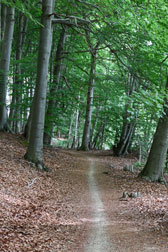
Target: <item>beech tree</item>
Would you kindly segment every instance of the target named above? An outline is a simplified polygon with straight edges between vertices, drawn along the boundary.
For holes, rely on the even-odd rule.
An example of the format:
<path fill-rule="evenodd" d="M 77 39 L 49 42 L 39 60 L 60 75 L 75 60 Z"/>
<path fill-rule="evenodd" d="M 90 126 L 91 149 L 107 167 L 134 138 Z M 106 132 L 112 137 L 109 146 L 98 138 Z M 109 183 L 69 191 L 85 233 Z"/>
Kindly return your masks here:
<path fill-rule="evenodd" d="M 137 83 L 135 77 L 130 74 L 128 76 L 128 80 L 126 84 L 126 92 L 128 97 L 128 101 L 126 101 L 123 117 L 123 124 L 122 128 L 119 142 L 113 148 L 115 155 L 123 157 L 127 152 L 131 144 L 131 142 L 136 123 L 136 116 L 133 116 L 135 117 L 130 119 L 129 107 L 133 106 L 133 102 L 129 99 L 130 97 L 136 89 L 137 87 Z"/>
<path fill-rule="evenodd" d="M 52 40 L 52 24 L 54 5 L 54 0 L 42 0 L 42 13 L 41 22 L 42 26 L 40 32 L 40 37 L 38 57 L 36 87 L 32 107 L 32 116 L 29 142 L 26 154 L 25 153 L 25 158 L 30 161 L 36 164 L 40 169 L 44 168 L 43 163 L 43 157 L 42 152 L 43 144 L 43 140 L 44 122 L 45 116 L 46 96 L 47 92 L 48 72 L 49 59 L 50 55 Z"/>
<path fill-rule="evenodd" d="M 83 134 L 81 147 L 79 148 L 82 150 L 89 150 L 90 132 L 91 123 L 92 115 L 93 96 L 94 92 L 94 88 L 96 67 L 97 53 L 100 42 L 98 41 L 95 46 L 93 46 L 90 40 L 90 36 L 89 33 L 86 33 L 86 36 L 90 52 L 91 56 L 91 62 L 89 80 L 88 87 L 87 102 L 85 120 Z"/>
<path fill-rule="evenodd" d="M 61 73 L 63 66 L 63 54 L 64 46 L 66 39 L 67 31 L 67 27 L 65 26 L 63 26 L 58 43 L 58 44 L 56 52 L 55 60 L 53 68 L 53 80 L 51 85 L 50 92 L 49 96 L 50 96 L 46 114 L 45 124 L 44 141 L 45 144 L 51 144 L 52 137 L 53 135 L 55 122 L 54 124 L 54 119 L 56 116 L 56 112 L 55 114 L 56 109 L 56 105 L 57 103 L 56 99 L 56 95 L 59 89 L 60 85 L 59 85 L 61 74 Z"/>
<path fill-rule="evenodd" d="M 4 21 L 3 19 L 4 27 L 5 25 L 4 34 L 2 40 L 1 52 L 0 65 L 0 129 L 1 131 L 6 129 L 7 125 L 7 121 L 8 117 L 6 104 L 7 88 L 8 79 L 9 73 L 10 59 L 12 43 L 13 38 L 14 24 L 14 15 L 15 9 L 12 7 L 5 7 L 4 5 L 4 8 L 6 8 L 6 15 L 2 16 L 6 19 Z"/>
<path fill-rule="evenodd" d="M 12 129 L 15 133 L 20 133 L 22 130 L 22 115 L 21 108 L 23 92 L 22 90 L 23 88 L 23 80 L 21 76 L 23 70 L 21 66 L 20 62 L 22 58 L 23 50 L 25 43 L 27 33 L 27 29 L 28 19 L 23 13 L 19 13 L 18 18 L 18 31 L 16 34 L 17 38 L 16 43 L 16 53 L 15 60 L 16 58 L 15 72 L 15 76 L 13 86 L 13 93 L 10 112 L 9 118 L 10 120 L 10 125 Z"/>
<path fill-rule="evenodd" d="M 164 182 L 164 175 L 163 175 L 166 158 L 168 147 L 168 109 L 167 105 L 168 101 L 166 97 L 164 107 L 164 113 L 162 117 L 159 120 L 156 130 L 151 148 L 146 164 L 144 168 L 139 175 L 149 181 L 153 182 L 157 181 Z M 168 90 L 168 76 L 167 79 L 166 90 Z"/>

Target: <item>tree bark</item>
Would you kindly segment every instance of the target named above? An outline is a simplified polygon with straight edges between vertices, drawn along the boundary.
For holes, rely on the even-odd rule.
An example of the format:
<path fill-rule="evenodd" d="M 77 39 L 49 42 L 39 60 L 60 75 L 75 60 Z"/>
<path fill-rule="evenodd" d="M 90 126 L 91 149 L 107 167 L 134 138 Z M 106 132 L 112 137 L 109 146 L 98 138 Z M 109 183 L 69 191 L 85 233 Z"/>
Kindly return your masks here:
<path fill-rule="evenodd" d="M 116 147 L 113 148 L 114 152 L 115 155 L 118 156 L 123 157 L 127 152 L 130 145 L 132 136 L 134 131 L 135 126 L 135 122 L 130 122 L 132 123 L 126 122 L 124 122 L 121 135 L 120 140 Z"/>
<path fill-rule="evenodd" d="M 20 63 L 22 56 L 23 49 L 26 37 L 27 25 L 28 19 L 21 12 L 18 17 L 18 29 L 16 47 L 16 64 L 14 67 L 14 76 L 12 97 L 12 101 L 10 105 L 10 109 L 9 120 L 8 122 L 10 126 L 17 135 L 22 129 L 22 115 L 20 109 L 21 109 L 22 97 L 22 85 L 23 81 L 21 78 L 21 73 L 22 71 Z"/>
<path fill-rule="evenodd" d="M 164 166 L 166 161 L 166 157 L 168 148 L 168 109 L 165 105 L 164 109 L 164 113 L 165 112 L 162 118 L 160 118 L 158 123 L 151 148 L 146 165 L 139 175 L 139 176 L 144 178 L 149 181 L 154 182 L 158 181 L 162 182 L 163 180 L 163 176 Z M 168 91 L 168 78 L 167 76 L 167 81 L 166 88 Z M 165 103 L 166 105 L 168 102 L 168 100 L 166 100 Z"/>
<path fill-rule="evenodd" d="M 104 137 L 106 124 L 106 120 L 104 120 L 101 134 L 100 140 L 99 149 L 102 149 L 103 147 Z"/>
<path fill-rule="evenodd" d="M 47 110 L 46 115 L 45 123 L 44 142 L 46 144 L 51 144 L 52 137 L 55 125 L 54 120 L 56 116 L 56 98 L 57 90 L 59 89 L 59 85 L 61 74 L 63 63 L 63 52 L 66 39 L 67 31 L 67 27 L 63 27 L 58 44 L 56 54 L 53 80 L 53 87 L 51 87 L 50 94 L 51 97 L 49 101 Z"/>
<path fill-rule="evenodd" d="M 20 133 L 22 125 L 21 118 L 22 117 L 20 109 L 21 109 L 22 97 L 22 84 L 23 80 L 21 78 L 21 74 L 22 70 L 20 64 L 20 62 L 17 62 L 16 65 L 16 70 L 15 83 L 14 83 L 16 91 L 16 96 L 15 103 L 16 101 L 15 108 L 15 120 L 14 125 L 15 125 L 14 129 L 15 133 Z M 21 60 L 22 56 L 23 48 L 26 36 L 27 25 L 28 19 L 21 13 L 20 12 L 19 21 L 19 28 L 17 44 L 16 55 L 16 60 L 19 61 Z"/>
<path fill-rule="evenodd" d="M 77 144 L 78 138 L 78 132 L 79 118 L 79 108 L 77 108 L 76 113 L 75 128 L 73 140 L 71 147 L 72 149 L 77 147 L 78 143 Z"/>
<path fill-rule="evenodd" d="M 91 45 L 92 44 L 89 44 L 91 53 L 91 63 L 90 76 L 88 88 L 87 102 L 86 111 L 85 121 L 83 133 L 82 142 L 80 149 L 85 151 L 89 150 L 90 132 L 91 125 L 92 111 L 93 100 L 94 88 L 95 79 L 96 63 L 97 49 L 99 45 L 99 41 L 93 49 Z"/>
<path fill-rule="evenodd" d="M 123 117 L 123 124 L 119 142 L 114 146 L 113 150 L 115 155 L 117 156 L 124 157 L 128 150 L 130 146 L 136 123 L 136 117 L 130 121 L 128 121 L 130 114 L 128 111 L 128 109 L 130 105 L 131 105 L 133 108 L 134 104 L 130 104 L 128 101 L 125 105 L 125 111 Z M 132 74 L 128 74 L 128 79 L 126 87 L 126 92 L 128 97 L 130 97 L 132 94 L 137 88 L 137 84 L 136 80 Z"/>
<path fill-rule="evenodd" d="M 7 6 L 5 4 L 1 3 L 1 40 L 5 39 L 4 38 L 6 24 L 6 20 L 7 10 Z"/>
<path fill-rule="evenodd" d="M 166 158 L 166 155 L 168 147 L 168 113 L 162 118 L 160 118 L 154 137 L 152 145 L 148 158 L 147 162 L 144 168 L 140 174 L 138 175 L 145 178 L 150 181 L 159 181 L 163 176 L 163 171 Z"/>
<path fill-rule="evenodd" d="M 52 40 L 52 22 L 53 16 L 54 0 L 42 0 L 42 17 L 41 22 L 43 26 L 41 27 L 40 34 L 39 50 L 38 57 L 37 73 L 35 93 L 34 95 L 32 111 L 32 119 L 30 133 L 30 138 L 26 154 L 25 153 L 25 158 L 30 161 L 41 167 L 39 168 L 44 168 L 43 163 L 43 155 L 42 151 L 43 145 L 44 120 L 45 116 L 46 96 L 47 91 L 48 73 L 49 60 L 51 48 Z"/>
<path fill-rule="evenodd" d="M 7 88 L 9 69 L 10 63 L 10 59 L 12 43 L 13 38 L 14 22 L 14 8 L 8 7 L 7 8 L 6 21 L 4 37 L 2 41 L 2 48 L 0 64 L 0 131 L 2 131 L 6 129 L 7 123 L 7 117 L 8 119 L 6 104 L 6 98 Z"/>
<path fill-rule="evenodd" d="M 71 116 L 70 124 L 68 133 L 68 137 L 67 148 L 70 148 L 70 145 L 72 141 L 72 128 L 75 114 L 74 111 Z"/>
<path fill-rule="evenodd" d="M 98 116 L 100 108 L 99 105 L 96 109 L 96 111 L 93 121 L 92 127 L 90 131 L 90 138 L 89 145 L 89 149 L 92 149 L 93 147 L 93 140 L 92 142 L 93 138 L 93 137 L 96 126 L 98 120 Z"/>

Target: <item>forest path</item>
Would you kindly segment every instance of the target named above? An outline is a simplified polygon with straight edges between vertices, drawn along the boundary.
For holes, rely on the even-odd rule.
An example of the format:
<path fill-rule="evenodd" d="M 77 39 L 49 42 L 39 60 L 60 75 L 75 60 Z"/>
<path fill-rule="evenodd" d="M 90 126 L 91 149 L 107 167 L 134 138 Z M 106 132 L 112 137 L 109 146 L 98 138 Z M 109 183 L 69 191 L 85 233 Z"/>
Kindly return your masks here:
<path fill-rule="evenodd" d="M 89 242 L 84 251 L 87 252 L 100 252 L 104 251 L 108 252 L 112 251 L 110 248 L 110 243 L 108 238 L 108 234 L 107 230 L 108 220 L 105 212 L 104 205 L 101 199 L 99 188 L 95 176 L 96 171 L 95 167 L 95 163 L 93 159 L 89 158 L 89 165 L 88 178 L 89 188 L 91 196 L 91 202 L 93 211 L 92 214 L 93 215 L 92 220 L 93 224 L 92 225 L 91 235 L 89 239 Z"/>
<path fill-rule="evenodd" d="M 114 252 L 146 252 L 150 251 L 157 252 L 157 251 L 164 252 L 168 251 L 167 243 L 165 246 L 159 246 L 158 241 L 163 245 L 165 240 L 161 240 L 161 234 L 154 232 L 149 229 L 144 230 L 144 228 L 137 226 L 137 218 L 130 220 L 127 215 L 129 211 L 128 209 L 121 212 L 120 203 L 120 198 L 122 194 L 111 182 L 111 178 L 105 173 L 107 170 L 107 163 L 104 163 L 103 159 L 93 154 L 76 154 L 79 159 L 79 164 L 78 168 L 83 175 L 88 184 L 88 190 L 85 194 L 83 200 L 81 196 L 82 202 L 80 206 L 82 210 L 81 220 L 85 226 L 83 232 L 87 233 L 85 241 L 79 241 L 78 248 L 71 250 L 74 252 Z"/>
<path fill-rule="evenodd" d="M 136 159 L 131 156 L 124 158 L 114 157 L 112 151 L 96 151 L 84 152 L 59 148 L 44 148 L 44 156 L 45 164 L 52 170 L 49 172 L 44 172 L 34 169 L 31 164 L 23 158 L 26 148 L 21 137 L 1 132 L 0 137 L 0 148 L 1 152 L 0 165 L 0 252 L 38 252 L 105 252 L 144 252 L 148 251 L 161 252 L 168 252 L 168 189 L 163 185 L 156 183 L 149 183 L 141 179 L 137 179 L 138 170 L 133 173 L 123 171 L 124 166 L 136 162 Z M 136 191 L 141 192 L 142 197 L 134 199 L 129 197 L 125 202 L 120 199 L 122 195 L 123 191 L 131 192 Z M 168 175 L 165 176 L 168 182 Z"/>

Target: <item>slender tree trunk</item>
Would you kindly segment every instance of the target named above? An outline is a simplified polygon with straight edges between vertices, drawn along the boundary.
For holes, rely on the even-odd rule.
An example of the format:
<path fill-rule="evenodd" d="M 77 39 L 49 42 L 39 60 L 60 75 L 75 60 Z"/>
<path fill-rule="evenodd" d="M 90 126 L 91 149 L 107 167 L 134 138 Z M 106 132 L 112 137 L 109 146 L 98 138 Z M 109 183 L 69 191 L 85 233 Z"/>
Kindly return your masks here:
<path fill-rule="evenodd" d="M 100 140 L 99 149 L 102 149 L 103 148 L 104 136 L 106 123 L 106 119 L 104 119 L 103 126 L 102 125 L 102 130 Z"/>
<path fill-rule="evenodd" d="M 78 133 L 79 119 L 79 114 L 80 116 L 79 109 L 79 105 L 76 110 L 76 111 L 75 126 L 73 139 L 71 147 L 72 149 L 77 147 L 78 143 L 77 144 L 78 140 Z M 78 100 L 80 103 L 80 93 L 78 96 Z"/>
<path fill-rule="evenodd" d="M 67 148 L 70 148 L 70 144 L 72 140 L 72 129 L 74 118 L 75 113 L 74 112 L 71 116 L 71 119 L 68 133 L 68 139 Z"/>
<path fill-rule="evenodd" d="M 30 132 L 32 121 L 32 112 L 33 106 L 31 106 L 30 112 L 28 118 L 28 119 L 25 125 L 24 130 L 24 136 L 29 143 L 30 136 Z"/>
<path fill-rule="evenodd" d="M 77 109 L 76 114 L 76 115 L 75 130 L 73 142 L 72 148 L 76 148 L 77 146 L 77 142 L 78 132 L 79 118 L 79 109 Z"/>
<path fill-rule="evenodd" d="M 32 119 L 33 101 L 32 104 L 30 108 L 30 111 L 28 111 L 28 119 L 24 126 L 24 136 L 27 140 L 29 143 L 30 135 L 30 131 Z M 28 92 L 28 95 L 29 99 L 33 100 L 33 88 L 31 87 Z M 32 81 L 30 77 L 30 82 Z"/>
<path fill-rule="evenodd" d="M 99 148 L 103 140 L 104 130 L 106 122 L 104 121 L 102 121 L 98 128 L 98 129 L 94 137 L 92 144 L 92 148 L 95 149 L 96 149 L 96 146 Z M 100 139 L 99 144 L 98 143 L 98 139 Z"/>
<path fill-rule="evenodd" d="M 76 144 L 76 148 L 79 150 L 81 144 L 80 131 L 81 115 L 81 111 L 79 109 L 78 122 L 78 126 L 77 137 Z"/>
<path fill-rule="evenodd" d="M 8 119 L 8 124 L 11 129 L 14 130 L 14 119 L 13 121 L 14 117 L 15 110 L 16 96 L 16 92 L 14 82 L 15 84 L 15 71 L 13 68 L 14 73 L 13 74 L 13 81 L 12 88 L 13 86 L 12 95 L 12 99 L 10 105 L 10 111 Z"/>
<path fill-rule="evenodd" d="M 97 49 L 99 44 L 98 42 L 95 48 L 91 50 L 91 62 L 90 77 L 88 89 L 87 102 L 86 110 L 86 114 L 84 128 L 82 141 L 82 145 L 81 145 L 80 149 L 85 151 L 89 150 L 90 132 L 91 123 L 92 113 L 93 98 L 94 88 L 95 79 L 96 63 Z"/>
<path fill-rule="evenodd" d="M 129 103 L 126 103 L 125 108 L 125 112 L 123 116 L 123 124 L 120 139 L 116 146 L 114 146 L 113 150 L 115 155 L 122 157 L 126 154 L 130 146 L 136 123 L 136 117 L 129 122 L 128 119 L 130 115 L 128 111 L 128 109 L 130 105 Z M 137 83 L 134 77 L 130 73 L 128 76 L 128 79 L 126 87 L 126 92 L 129 98 L 131 96 L 133 92 L 137 89 Z M 134 105 L 132 104 L 131 104 L 132 106 Z"/>
<path fill-rule="evenodd" d="M 6 5 L 1 3 L 1 40 L 5 39 L 4 38 L 6 24 L 6 20 L 7 10 L 7 6 Z"/>
<path fill-rule="evenodd" d="M 13 37 L 14 23 L 14 8 L 8 7 L 7 6 L 7 10 L 6 23 L 4 37 L 2 41 L 2 48 L 0 64 L 0 129 L 1 131 L 6 129 L 7 123 L 7 117 L 8 119 L 7 112 L 6 103 L 7 87 L 9 70 L 10 62 L 11 49 Z"/>
<path fill-rule="evenodd" d="M 25 41 L 26 36 L 27 24 L 28 19 L 21 13 L 20 12 L 19 21 L 19 27 L 17 44 L 16 53 L 16 62 L 17 60 L 16 67 L 16 72 L 15 81 L 14 85 L 16 90 L 15 95 L 16 93 L 15 106 L 15 118 L 14 125 L 15 125 L 14 129 L 15 133 L 20 133 L 22 125 L 21 118 L 22 117 L 20 109 L 21 109 L 22 97 L 22 84 L 23 80 L 21 78 L 21 66 L 19 61 L 21 60 L 22 56 L 23 48 Z"/>
<path fill-rule="evenodd" d="M 102 131 L 101 126 L 95 135 L 94 140 L 93 138 L 92 148 L 95 149 L 96 149 L 97 142 L 99 137 L 100 137 L 101 131 L 101 129 Z"/>
<path fill-rule="evenodd" d="M 132 137 L 134 130 L 135 126 L 135 122 L 130 122 L 132 123 L 126 122 L 125 121 L 123 126 L 121 135 L 120 140 L 116 147 L 113 148 L 115 155 L 122 157 L 126 154 L 131 142 Z"/>
<path fill-rule="evenodd" d="M 78 135 L 78 131 L 79 119 L 79 109 L 77 109 L 76 114 L 75 126 L 75 130 L 73 140 L 71 147 L 72 149 L 77 147 L 77 143 L 78 137 L 77 139 Z"/>
<path fill-rule="evenodd" d="M 28 160 L 36 164 L 40 169 L 44 168 L 43 163 L 43 156 L 42 152 L 43 144 L 43 136 L 46 101 L 47 86 L 48 78 L 48 74 L 49 60 L 51 48 L 52 40 L 52 24 L 53 14 L 52 16 L 54 5 L 54 0 L 42 0 L 42 18 L 41 22 L 43 26 L 41 27 L 40 36 L 39 50 L 38 57 L 37 74 L 36 85 L 33 103 L 32 116 L 32 120 L 30 132 L 30 138 L 29 143 L 25 157 Z"/>
<path fill-rule="evenodd" d="M 93 140 L 92 142 L 93 138 L 93 137 L 96 125 L 98 120 L 98 116 L 100 108 L 99 105 L 96 109 L 96 113 L 93 120 L 93 124 L 90 132 L 90 138 L 89 145 L 89 149 L 92 149 L 93 147 Z"/>
<path fill-rule="evenodd" d="M 66 39 L 67 31 L 67 27 L 63 27 L 58 44 L 56 54 L 53 80 L 53 87 L 51 87 L 50 94 L 51 97 L 49 101 L 47 110 L 46 115 L 45 124 L 44 143 L 47 144 L 51 144 L 52 137 L 54 130 L 55 123 L 54 122 L 56 115 L 56 95 L 59 88 L 59 84 L 63 65 L 63 52 Z"/>

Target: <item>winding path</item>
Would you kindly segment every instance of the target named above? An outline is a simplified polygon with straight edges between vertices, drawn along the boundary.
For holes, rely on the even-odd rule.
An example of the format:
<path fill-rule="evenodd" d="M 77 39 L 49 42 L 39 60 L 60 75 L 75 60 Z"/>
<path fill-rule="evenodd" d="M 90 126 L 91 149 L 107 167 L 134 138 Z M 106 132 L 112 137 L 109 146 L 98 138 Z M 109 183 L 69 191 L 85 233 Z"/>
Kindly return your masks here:
<path fill-rule="evenodd" d="M 76 200 L 79 217 L 82 222 L 80 229 L 79 241 L 71 251 L 72 252 L 168 252 L 167 237 L 157 232 L 153 232 L 150 228 L 138 226 L 136 222 L 136 218 L 133 218 L 132 213 L 128 207 L 126 201 L 124 206 L 119 200 L 122 194 L 122 190 L 116 187 L 117 184 L 112 176 L 108 176 L 103 172 L 107 170 L 107 162 L 105 162 L 103 156 L 97 156 L 93 153 L 85 153 L 73 152 L 73 155 L 76 156 L 79 161 L 77 164 L 77 169 L 73 171 L 73 176 L 75 177 L 77 173 L 79 178 L 82 182 L 79 192 L 79 198 Z M 116 181 L 117 177 L 115 177 Z"/>

